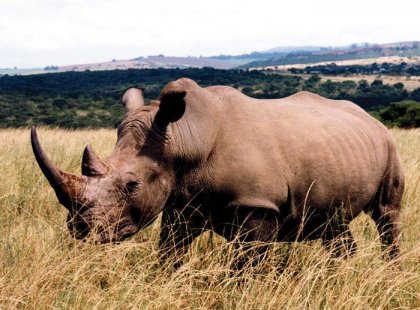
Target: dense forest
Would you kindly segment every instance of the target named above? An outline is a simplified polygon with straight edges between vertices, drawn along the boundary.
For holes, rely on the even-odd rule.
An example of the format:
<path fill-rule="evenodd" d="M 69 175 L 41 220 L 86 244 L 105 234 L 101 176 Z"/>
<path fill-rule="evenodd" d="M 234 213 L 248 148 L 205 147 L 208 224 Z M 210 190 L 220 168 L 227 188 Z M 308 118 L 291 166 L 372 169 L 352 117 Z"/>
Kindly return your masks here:
<path fill-rule="evenodd" d="M 241 70 L 219 70 L 211 68 L 196 69 L 136 69 L 107 71 L 54 73 L 23 76 L 0 76 L 0 127 L 29 126 L 33 124 L 57 126 L 69 128 L 98 127 L 116 127 L 123 118 L 123 111 L 119 103 L 121 95 L 127 87 L 136 86 L 144 88 L 146 102 L 156 98 L 165 84 L 181 77 L 187 77 L 193 79 L 203 86 L 216 85 L 230 85 L 255 98 L 278 98 L 285 97 L 301 90 L 308 90 L 330 98 L 351 100 L 356 103 L 387 124 L 403 127 L 420 127 L 420 88 L 410 92 L 405 89 L 403 84 L 387 85 L 380 80 L 369 83 L 363 80 L 357 83 L 353 81 L 335 82 L 328 81 L 324 82 L 316 75 L 312 75 L 308 80 L 298 76 L 279 75 L 268 72 Z"/>

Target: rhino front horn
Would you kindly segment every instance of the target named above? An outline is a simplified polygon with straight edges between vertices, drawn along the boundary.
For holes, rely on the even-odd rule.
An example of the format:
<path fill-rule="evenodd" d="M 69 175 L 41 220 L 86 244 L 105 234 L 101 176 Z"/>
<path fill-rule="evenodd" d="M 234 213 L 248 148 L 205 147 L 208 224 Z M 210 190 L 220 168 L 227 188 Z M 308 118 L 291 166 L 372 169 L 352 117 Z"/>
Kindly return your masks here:
<path fill-rule="evenodd" d="M 90 145 L 88 144 L 85 148 L 83 154 L 82 161 L 82 165 L 81 169 L 84 176 L 99 176 L 105 174 L 108 170 L 106 163 L 101 160 L 95 153 Z"/>
<path fill-rule="evenodd" d="M 57 197 L 61 204 L 67 208 L 70 208 L 75 202 L 79 202 L 82 200 L 81 194 L 83 185 L 85 184 L 87 180 L 85 176 L 81 176 L 64 172 L 54 165 L 50 159 L 46 155 L 40 145 L 35 127 L 31 127 L 31 142 L 33 151 L 37 162 L 41 170 L 49 182 L 51 186 L 55 191 Z"/>

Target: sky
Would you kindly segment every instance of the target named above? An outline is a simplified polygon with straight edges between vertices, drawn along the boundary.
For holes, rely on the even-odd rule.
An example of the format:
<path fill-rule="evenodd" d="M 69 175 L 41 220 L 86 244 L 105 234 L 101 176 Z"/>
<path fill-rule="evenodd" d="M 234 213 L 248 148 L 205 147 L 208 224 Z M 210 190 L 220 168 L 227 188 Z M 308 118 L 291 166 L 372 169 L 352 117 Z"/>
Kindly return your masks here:
<path fill-rule="evenodd" d="M 25 68 L 100 62 L 115 59 L 130 59 L 140 56 L 163 54 L 169 56 L 207 56 L 223 54 L 239 54 L 270 49 L 279 46 L 304 46 L 308 45 L 339 46 L 355 43 L 383 43 L 420 40 L 420 0 L 379 1 L 367 0 L 252 0 L 179 0 L 173 1 L 151 0 L 0 0 L 0 68 Z"/>

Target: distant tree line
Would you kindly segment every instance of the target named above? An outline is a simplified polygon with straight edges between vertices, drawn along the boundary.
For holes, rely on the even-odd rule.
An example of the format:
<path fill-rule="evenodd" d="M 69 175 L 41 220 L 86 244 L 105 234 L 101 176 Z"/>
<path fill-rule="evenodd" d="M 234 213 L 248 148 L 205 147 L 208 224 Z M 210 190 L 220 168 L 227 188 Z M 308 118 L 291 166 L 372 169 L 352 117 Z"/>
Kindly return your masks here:
<path fill-rule="evenodd" d="M 354 48 L 341 50 L 317 51 L 308 51 L 294 52 L 284 55 L 279 55 L 266 59 L 257 60 L 241 66 L 243 68 L 249 68 L 273 66 L 295 64 L 309 64 L 319 62 L 333 62 L 345 60 L 358 59 L 375 58 L 387 56 L 396 56 L 405 57 L 420 56 L 420 48 L 418 44 L 414 44 L 410 47 L 406 46 L 385 48 L 378 46 L 372 46 L 360 48 Z"/>
<path fill-rule="evenodd" d="M 335 82 L 330 81 L 322 82 L 318 75 L 312 75 L 308 80 L 298 76 L 286 76 L 258 71 L 238 70 L 219 70 L 211 68 L 195 69 L 139 69 L 104 71 L 53 73 L 23 76 L 0 76 L 0 127 L 15 127 L 35 125 L 49 125 L 69 128 L 100 127 L 116 127 L 123 119 L 123 110 L 119 102 L 123 92 L 127 87 L 136 86 L 144 88 L 146 102 L 157 98 L 165 84 L 181 77 L 187 77 L 193 79 L 203 86 L 216 85 L 229 85 L 254 98 L 282 98 L 301 90 L 308 90 L 330 98 L 351 100 L 390 125 L 409 127 L 420 126 L 418 119 L 420 96 L 420 88 L 410 92 L 405 89 L 403 84 L 386 85 L 379 79 L 370 84 L 364 80 L 357 83 L 353 81 Z"/>
<path fill-rule="evenodd" d="M 394 64 L 385 62 L 381 64 L 374 63 L 370 65 L 337 65 L 333 63 L 325 65 L 309 66 L 302 69 L 296 68 L 290 68 L 287 70 L 294 74 L 312 74 L 335 75 L 362 74 L 379 74 L 383 75 L 414 76 L 420 76 L 420 65 L 408 64 L 406 62 L 402 62 L 398 64 Z"/>

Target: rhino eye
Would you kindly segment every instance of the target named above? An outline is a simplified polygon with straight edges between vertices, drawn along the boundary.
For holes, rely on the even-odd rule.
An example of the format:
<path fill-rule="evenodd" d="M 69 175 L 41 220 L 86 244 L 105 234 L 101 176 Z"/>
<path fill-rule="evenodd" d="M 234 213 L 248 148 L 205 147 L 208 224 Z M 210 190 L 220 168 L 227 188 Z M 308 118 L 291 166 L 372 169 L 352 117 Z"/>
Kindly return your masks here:
<path fill-rule="evenodd" d="M 131 181 L 126 184 L 126 188 L 129 193 L 131 193 L 138 189 L 140 184 L 138 181 Z"/>

